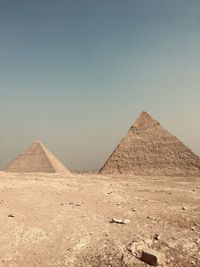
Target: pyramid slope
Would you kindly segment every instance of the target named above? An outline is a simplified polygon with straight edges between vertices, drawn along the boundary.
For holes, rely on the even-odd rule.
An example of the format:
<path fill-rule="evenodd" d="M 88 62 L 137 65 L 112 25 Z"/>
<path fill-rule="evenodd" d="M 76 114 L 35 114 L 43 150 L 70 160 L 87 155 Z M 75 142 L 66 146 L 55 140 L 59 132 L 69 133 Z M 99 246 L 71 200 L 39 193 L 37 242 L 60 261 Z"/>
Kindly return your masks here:
<path fill-rule="evenodd" d="M 70 174 L 70 171 L 66 169 L 66 168 L 49 150 L 39 141 L 37 141 L 32 144 L 28 149 L 17 157 L 5 170 L 5 171 L 10 172 L 14 172 L 33 173 L 66 173 Z"/>
<path fill-rule="evenodd" d="M 154 119 L 146 112 L 142 112 L 130 129 L 126 136 L 122 140 L 113 152 L 101 169 L 100 172 L 106 174 L 124 174 L 147 175 L 165 175 L 174 176 L 178 175 L 189 176 L 200 176 L 200 158 L 196 155 L 176 137 L 171 134 L 161 126 L 159 122 Z"/>

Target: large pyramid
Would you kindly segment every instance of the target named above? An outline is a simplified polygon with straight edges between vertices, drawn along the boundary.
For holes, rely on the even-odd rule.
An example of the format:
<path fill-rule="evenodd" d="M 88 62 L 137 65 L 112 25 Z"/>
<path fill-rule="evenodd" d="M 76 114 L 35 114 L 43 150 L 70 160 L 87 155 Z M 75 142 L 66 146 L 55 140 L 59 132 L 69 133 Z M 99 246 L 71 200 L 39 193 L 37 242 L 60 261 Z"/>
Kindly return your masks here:
<path fill-rule="evenodd" d="M 28 149 L 17 157 L 5 170 L 7 172 L 14 172 L 33 173 L 66 173 L 70 174 L 70 170 L 69 172 L 65 167 L 40 141 L 37 141 L 32 144 Z"/>
<path fill-rule="evenodd" d="M 200 176 L 200 158 L 196 155 L 176 137 L 171 134 L 161 126 L 159 122 L 154 119 L 146 112 L 142 112 L 129 131 L 119 144 L 99 172 L 106 174 L 124 174 L 147 175 L 165 175 L 174 176 L 178 175 L 189 176 Z"/>

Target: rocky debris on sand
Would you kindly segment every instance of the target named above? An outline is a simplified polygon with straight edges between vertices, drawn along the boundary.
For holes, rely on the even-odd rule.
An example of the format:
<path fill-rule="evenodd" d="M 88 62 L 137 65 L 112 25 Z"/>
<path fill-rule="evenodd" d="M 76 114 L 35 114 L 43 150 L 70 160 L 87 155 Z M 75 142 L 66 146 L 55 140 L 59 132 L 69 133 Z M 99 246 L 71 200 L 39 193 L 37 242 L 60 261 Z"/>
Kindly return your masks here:
<path fill-rule="evenodd" d="M 139 258 L 141 257 L 142 250 L 145 248 L 148 249 L 148 245 L 146 244 L 141 240 L 142 241 L 132 241 L 132 242 L 128 244 L 127 249 L 130 252 L 135 256 Z"/>
<path fill-rule="evenodd" d="M 153 245 L 153 243 L 152 239 L 148 238 L 144 238 L 146 239 L 143 239 L 143 241 L 146 245 L 151 246 Z"/>
<path fill-rule="evenodd" d="M 160 239 L 160 235 L 159 234 L 155 234 L 154 236 L 154 240 L 159 240 Z"/>
<path fill-rule="evenodd" d="M 194 242 L 195 242 L 195 243 L 200 245 L 200 238 L 196 238 Z"/>
<path fill-rule="evenodd" d="M 143 261 L 154 266 L 164 266 L 165 264 L 165 255 L 162 253 L 152 249 L 145 249 L 142 251 L 141 260 Z"/>
<path fill-rule="evenodd" d="M 8 214 L 8 217 L 14 217 L 14 215 L 12 214 Z"/>
<path fill-rule="evenodd" d="M 130 220 L 126 219 L 122 220 L 124 219 L 120 219 L 112 218 L 110 222 L 111 223 L 123 224 L 127 224 L 130 223 Z"/>

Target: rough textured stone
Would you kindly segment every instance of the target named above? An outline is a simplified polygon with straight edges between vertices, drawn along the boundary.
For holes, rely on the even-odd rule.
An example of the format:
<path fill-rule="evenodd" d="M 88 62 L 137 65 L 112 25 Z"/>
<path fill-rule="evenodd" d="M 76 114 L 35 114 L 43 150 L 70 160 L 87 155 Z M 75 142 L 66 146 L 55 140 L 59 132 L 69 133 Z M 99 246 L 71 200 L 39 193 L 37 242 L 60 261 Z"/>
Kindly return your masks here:
<path fill-rule="evenodd" d="M 164 254 L 152 249 L 147 249 L 142 251 L 141 260 L 145 262 L 154 266 L 161 265 L 163 266 L 165 263 L 165 256 Z"/>
<path fill-rule="evenodd" d="M 128 133 L 125 137 L 119 144 L 101 169 L 100 172 L 104 174 L 124 174 L 147 175 L 164 175 L 173 176 L 177 175 L 184 176 L 200 176 L 200 158 L 195 154 L 178 139 L 162 127 L 159 122 L 154 119 L 146 112 L 142 112 L 137 120 L 131 127 Z"/>
<path fill-rule="evenodd" d="M 32 144 L 28 149 L 17 157 L 5 170 L 7 172 L 13 172 L 32 173 L 66 173 L 70 174 L 70 170 L 69 172 L 64 165 L 39 141 L 37 141 Z"/>

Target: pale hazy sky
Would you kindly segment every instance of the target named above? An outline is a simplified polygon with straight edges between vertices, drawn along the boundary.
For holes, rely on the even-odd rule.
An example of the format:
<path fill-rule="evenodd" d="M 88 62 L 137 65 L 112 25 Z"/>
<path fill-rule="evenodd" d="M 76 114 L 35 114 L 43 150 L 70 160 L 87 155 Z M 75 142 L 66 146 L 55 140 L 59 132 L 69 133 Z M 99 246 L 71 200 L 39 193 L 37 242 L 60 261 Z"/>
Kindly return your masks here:
<path fill-rule="evenodd" d="M 1 125 L 0 140 L 0 169 L 4 167 L 36 139 L 40 140 L 70 169 L 97 169 L 101 166 L 124 135 L 142 110 L 146 110 L 166 128 L 178 137 L 196 153 L 200 155 L 200 0 L 194 0 L 128 0 L 124 1 L 114 0 L 16 0 L 0 0 L 0 121 Z"/>

